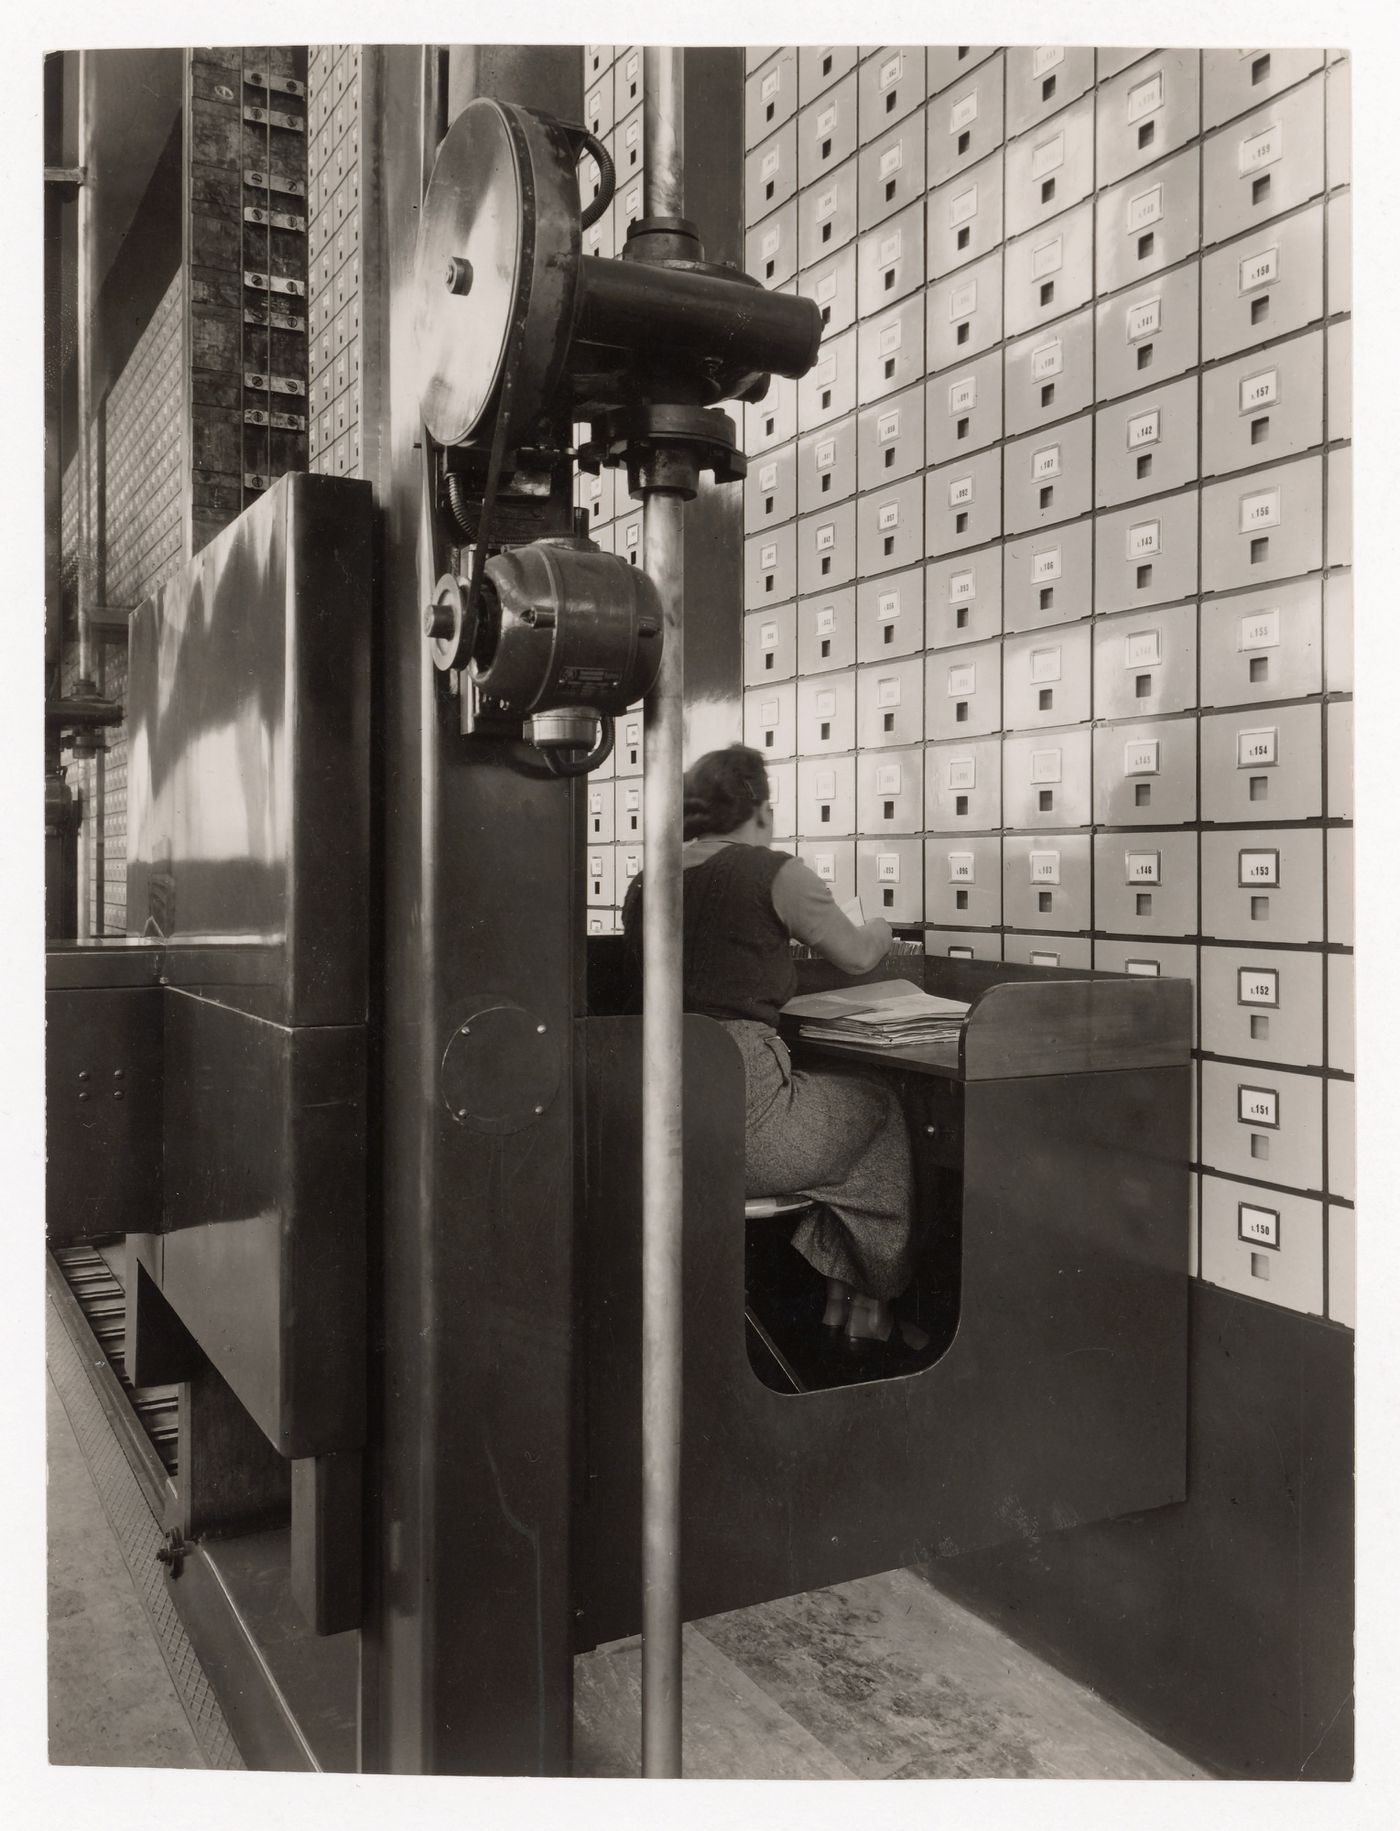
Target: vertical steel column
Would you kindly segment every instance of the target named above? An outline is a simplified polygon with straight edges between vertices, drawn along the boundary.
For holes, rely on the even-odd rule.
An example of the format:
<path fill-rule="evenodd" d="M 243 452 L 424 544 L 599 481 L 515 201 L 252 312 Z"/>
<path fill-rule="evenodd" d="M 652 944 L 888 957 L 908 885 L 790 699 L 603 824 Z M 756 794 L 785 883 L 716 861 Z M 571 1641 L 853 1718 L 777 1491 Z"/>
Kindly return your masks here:
<path fill-rule="evenodd" d="M 642 1386 L 643 1522 L 642 1769 L 645 1777 L 681 1776 L 681 1700 L 680 1514 L 682 1370 L 682 1147 L 683 1125 L 681 959 L 683 496 L 655 489 L 644 497 L 644 565 L 660 590 L 664 617 L 663 661 L 656 684 L 645 702 L 644 811 L 647 856 L 643 895 L 643 1313 Z M 681 216 L 683 195 L 683 51 L 651 45 L 644 50 L 644 216 Z"/>
<path fill-rule="evenodd" d="M 91 635 L 88 617 L 94 601 L 94 516 L 91 496 L 93 253 L 93 189 L 89 53 L 78 52 L 77 162 L 83 176 L 77 191 L 77 301 L 78 453 L 80 466 L 77 619 L 79 680 L 91 680 Z"/>

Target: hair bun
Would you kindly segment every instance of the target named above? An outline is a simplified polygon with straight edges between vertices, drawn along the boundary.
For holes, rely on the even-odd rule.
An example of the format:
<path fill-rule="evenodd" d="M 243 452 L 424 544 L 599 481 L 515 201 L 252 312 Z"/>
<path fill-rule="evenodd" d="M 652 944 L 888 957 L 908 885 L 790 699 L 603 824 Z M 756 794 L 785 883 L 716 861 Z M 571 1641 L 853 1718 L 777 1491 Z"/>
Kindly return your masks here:
<path fill-rule="evenodd" d="M 727 834 L 746 824 L 757 807 L 769 802 L 769 787 L 764 759 L 758 751 L 738 744 L 703 755 L 685 774 L 683 808 L 685 838 Z"/>

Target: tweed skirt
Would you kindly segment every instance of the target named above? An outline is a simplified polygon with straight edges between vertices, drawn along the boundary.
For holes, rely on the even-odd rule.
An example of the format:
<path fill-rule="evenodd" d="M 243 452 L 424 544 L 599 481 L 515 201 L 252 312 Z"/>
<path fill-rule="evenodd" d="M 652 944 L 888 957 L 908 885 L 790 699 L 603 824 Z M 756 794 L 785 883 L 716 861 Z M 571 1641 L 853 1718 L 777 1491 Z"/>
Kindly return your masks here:
<path fill-rule="evenodd" d="M 737 1043 L 744 1061 L 746 1096 L 746 1197 L 800 1192 L 813 1200 L 816 1208 L 798 1223 L 791 1242 L 824 1276 L 842 1279 L 871 1296 L 890 1299 L 906 1289 L 914 1270 L 911 1157 L 905 1116 L 896 1090 L 886 1079 L 854 1069 L 795 1070 L 787 1048 L 773 1028 L 757 1021 L 728 1021 L 723 1025 Z"/>

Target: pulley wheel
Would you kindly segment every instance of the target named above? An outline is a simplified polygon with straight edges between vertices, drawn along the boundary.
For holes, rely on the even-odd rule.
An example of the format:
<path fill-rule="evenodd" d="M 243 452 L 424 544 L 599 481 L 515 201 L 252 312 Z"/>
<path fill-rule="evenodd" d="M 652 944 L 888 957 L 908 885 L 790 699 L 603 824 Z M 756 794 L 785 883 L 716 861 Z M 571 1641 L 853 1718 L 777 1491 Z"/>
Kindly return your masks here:
<path fill-rule="evenodd" d="M 575 147 L 557 122 L 508 103 L 479 97 L 460 112 L 439 149 L 422 207 L 414 276 L 421 412 L 428 431 L 441 445 L 462 445 L 495 416 L 511 349 L 519 339 L 509 416 L 512 426 L 522 433 L 550 403 L 561 378 L 574 326 L 581 251 Z"/>

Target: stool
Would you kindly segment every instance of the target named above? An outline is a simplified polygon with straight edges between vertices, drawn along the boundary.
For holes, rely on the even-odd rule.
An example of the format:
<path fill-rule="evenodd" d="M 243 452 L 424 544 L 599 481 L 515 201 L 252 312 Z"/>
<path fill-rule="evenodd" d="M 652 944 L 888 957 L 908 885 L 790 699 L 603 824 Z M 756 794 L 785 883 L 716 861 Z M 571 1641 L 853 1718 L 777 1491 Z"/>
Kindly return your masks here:
<path fill-rule="evenodd" d="M 752 1198 L 745 1202 L 744 1217 L 746 1221 L 769 1219 L 802 1213 L 813 1205 L 811 1198 L 798 1194 L 782 1194 Z"/>

